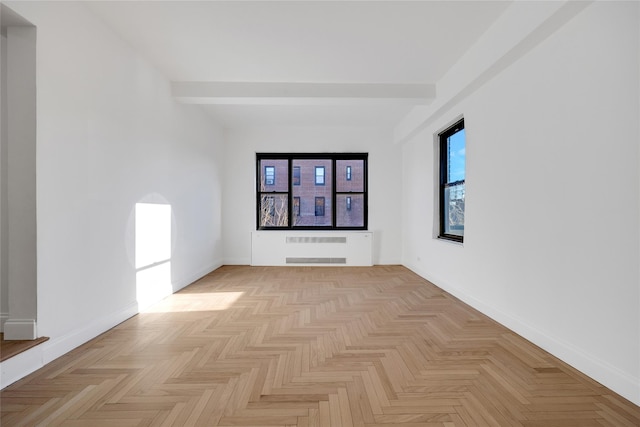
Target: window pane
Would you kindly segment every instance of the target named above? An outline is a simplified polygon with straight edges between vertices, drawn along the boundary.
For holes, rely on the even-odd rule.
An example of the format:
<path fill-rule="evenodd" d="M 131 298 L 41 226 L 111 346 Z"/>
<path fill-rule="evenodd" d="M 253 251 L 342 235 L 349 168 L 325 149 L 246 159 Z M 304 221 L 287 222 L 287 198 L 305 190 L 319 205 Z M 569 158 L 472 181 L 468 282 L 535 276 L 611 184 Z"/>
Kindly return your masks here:
<path fill-rule="evenodd" d="M 293 202 L 294 200 L 293 207 L 293 215 L 296 216 L 300 216 L 300 198 L 298 197 L 294 197 Z"/>
<path fill-rule="evenodd" d="M 325 214 L 325 198 L 323 197 L 316 197 L 315 200 L 315 216 L 324 216 Z"/>
<path fill-rule="evenodd" d="M 364 160 L 336 160 L 336 192 L 342 193 L 343 192 L 364 192 Z M 348 174 L 348 167 L 351 171 L 349 176 Z"/>
<path fill-rule="evenodd" d="M 270 192 L 288 192 L 288 161 L 285 159 L 262 159 L 260 162 L 260 185 L 261 191 Z"/>
<path fill-rule="evenodd" d="M 300 167 L 298 166 L 294 166 L 293 169 L 293 175 L 292 184 L 295 185 L 300 185 L 301 180 L 300 171 Z"/>
<path fill-rule="evenodd" d="M 288 227 L 288 195 L 276 194 L 271 195 L 267 194 L 261 194 L 261 202 L 259 211 L 260 219 L 259 223 L 261 227 Z"/>
<path fill-rule="evenodd" d="M 351 194 L 347 195 L 341 194 L 336 195 L 336 227 L 360 227 L 364 226 L 364 194 Z M 351 210 L 349 207 L 349 200 L 351 200 L 350 205 Z"/>
<path fill-rule="evenodd" d="M 465 201 L 465 189 L 464 183 L 446 188 L 444 192 L 444 233 L 457 236 L 464 236 L 464 223 Z"/>
<path fill-rule="evenodd" d="M 274 185 L 275 183 L 275 167 L 273 166 L 265 166 L 265 174 L 264 172 L 265 178 L 265 184 L 268 185 Z"/>
<path fill-rule="evenodd" d="M 462 129 L 449 137 L 447 142 L 448 150 L 448 171 L 447 182 L 453 182 L 465 180 L 465 159 L 466 155 L 465 142 L 465 130 Z"/>
<path fill-rule="evenodd" d="M 315 169 L 315 184 L 318 185 L 324 185 L 325 183 L 325 167 L 323 166 L 316 166 Z"/>
<path fill-rule="evenodd" d="M 333 186 L 331 181 L 332 171 L 332 163 L 330 159 L 293 159 L 292 164 L 292 168 L 299 168 L 300 172 L 300 185 L 297 185 L 292 188 L 292 196 L 300 199 L 300 214 L 292 217 L 293 227 L 321 227 L 332 227 L 332 198 Z M 316 198 L 324 197 L 324 215 L 316 215 Z M 324 185 L 316 185 L 316 173 L 317 169 L 323 170 Z"/>

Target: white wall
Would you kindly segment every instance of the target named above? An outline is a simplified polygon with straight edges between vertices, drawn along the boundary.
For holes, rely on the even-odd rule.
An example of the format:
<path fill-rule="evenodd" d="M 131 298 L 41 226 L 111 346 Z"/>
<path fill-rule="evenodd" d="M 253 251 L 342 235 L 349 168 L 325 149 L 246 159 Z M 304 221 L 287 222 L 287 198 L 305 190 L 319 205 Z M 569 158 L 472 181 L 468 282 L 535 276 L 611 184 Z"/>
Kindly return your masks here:
<path fill-rule="evenodd" d="M 180 288 L 220 265 L 222 261 L 221 221 L 222 173 L 222 133 L 198 107 L 177 104 L 171 97 L 169 82 L 91 14 L 80 3 L 10 2 L 9 6 L 37 26 L 37 120 L 38 335 L 51 337 L 50 341 L 38 347 L 44 352 L 38 362 L 45 363 L 130 316 L 136 312 L 135 207 L 140 202 L 171 204 L 171 282 L 174 289 Z M 10 380 L 3 363 L 3 385 Z"/>
<path fill-rule="evenodd" d="M 0 136 L 0 331 L 3 331 L 4 322 L 8 317 L 9 308 L 8 303 L 8 280 L 7 267 L 8 263 L 7 250 L 8 237 L 7 192 L 7 164 L 8 129 L 6 125 L 8 113 L 7 108 L 7 99 L 6 95 L 7 91 L 7 39 L 3 33 L 0 37 L 1 44 L 0 49 Z"/>
<path fill-rule="evenodd" d="M 33 26 L 10 26 L 6 28 L 7 38 L 7 170 L 7 237 L 7 263 L 9 316 L 3 327 L 5 338 L 10 340 L 37 339 L 36 322 L 37 313 L 36 218 L 36 30 Z"/>
<path fill-rule="evenodd" d="M 638 3 L 596 3 L 590 6 L 554 34 L 446 114 L 403 147 L 403 263 L 579 369 L 640 405 L 640 275 L 639 146 L 640 136 Z M 465 243 L 460 245 L 434 239 L 435 186 L 424 183 L 435 183 L 434 134 L 460 114 L 464 114 L 467 138 L 467 175 Z"/>
<path fill-rule="evenodd" d="M 223 199 L 223 218 L 224 226 L 223 237 L 226 264 L 249 264 L 251 260 L 251 232 L 256 228 L 255 211 L 255 152 L 368 152 L 369 186 L 369 230 L 374 233 L 373 264 L 400 264 L 400 225 L 399 208 L 401 201 L 401 152 L 400 148 L 391 144 L 391 131 L 382 129 L 351 127 L 317 128 L 275 127 L 232 129 L 226 132 L 225 189 Z"/>

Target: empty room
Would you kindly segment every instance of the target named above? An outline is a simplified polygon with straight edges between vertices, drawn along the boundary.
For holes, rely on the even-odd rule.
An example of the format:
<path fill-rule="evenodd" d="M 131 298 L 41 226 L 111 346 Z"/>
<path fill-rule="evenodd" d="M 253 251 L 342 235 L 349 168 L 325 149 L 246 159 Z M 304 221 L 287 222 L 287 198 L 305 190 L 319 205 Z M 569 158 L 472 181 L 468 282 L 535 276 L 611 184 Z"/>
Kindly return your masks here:
<path fill-rule="evenodd" d="M 0 425 L 10 426 L 640 426 L 640 4 L 636 1 L 365 1 L 142 1 L 4 1 L 0 2 L 0 287 Z"/>

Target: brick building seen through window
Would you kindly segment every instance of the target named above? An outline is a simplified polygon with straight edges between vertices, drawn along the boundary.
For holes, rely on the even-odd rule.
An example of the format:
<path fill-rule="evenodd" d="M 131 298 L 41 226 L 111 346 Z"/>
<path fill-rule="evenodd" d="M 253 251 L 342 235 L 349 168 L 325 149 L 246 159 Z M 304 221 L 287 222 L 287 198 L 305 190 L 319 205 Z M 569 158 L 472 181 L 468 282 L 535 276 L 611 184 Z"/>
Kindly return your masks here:
<path fill-rule="evenodd" d="M 366 154 L 359 158 L 328 158 L 324 157 L 312 158 L 299 158 L 292 154 L 290 159 L 284 158 L 258 158 L 258 170 L 261 174 L 259 185 L 258 228 L 295 228 L 316 229 L 333 228 L 366 229 Z M 266 184 L 273 174 L 273 184 Z M 291 202 L 291 215 L 289 215 L 289 198 Z"/>

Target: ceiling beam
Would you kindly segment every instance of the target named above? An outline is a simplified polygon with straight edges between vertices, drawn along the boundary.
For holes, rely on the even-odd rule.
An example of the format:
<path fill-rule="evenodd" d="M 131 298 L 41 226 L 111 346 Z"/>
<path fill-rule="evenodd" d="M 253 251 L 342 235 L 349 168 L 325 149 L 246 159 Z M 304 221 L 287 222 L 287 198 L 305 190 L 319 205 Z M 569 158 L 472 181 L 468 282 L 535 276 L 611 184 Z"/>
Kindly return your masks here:
<path fill-rule="evenodd" d="M 342 105 L 377 104 L 428 105 L 435 97 L 435 84 L 373 84 L 351 83 L 284 83 L 262 82 L 171 82 L 172 96 L 183 103 L 226 105 Z"/>

